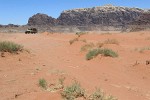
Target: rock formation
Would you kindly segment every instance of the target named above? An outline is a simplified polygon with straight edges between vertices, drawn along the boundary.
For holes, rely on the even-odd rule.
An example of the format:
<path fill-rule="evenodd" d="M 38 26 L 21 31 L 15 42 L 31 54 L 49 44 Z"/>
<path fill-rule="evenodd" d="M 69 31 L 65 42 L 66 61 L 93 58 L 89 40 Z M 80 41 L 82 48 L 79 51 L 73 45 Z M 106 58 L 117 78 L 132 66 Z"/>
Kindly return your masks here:
<path fill-rule="evenodd" d="M 136 25 L 150 25 L 150 12 L 146 12 L 148 13 L 144 13 L 137 18 L 136 20 L 131 23 L 131 24 Z"/>
<path fill-rule="evenodd" d="M 52 18 L 52 17 L 45 14 L 43 14 L 37 13 L 37 14 L 32 16 L 32 17 L 29 18 L 28 23 L 29 26 L 35 26 L 35 25 L 39 26 L 46 25 L 50 26 L 55 25 L 56 21 L 56 19 Z"/>
<path fill-rule="evenodd" d="M 58 19 L 60 25 L 77 25 L 81 26 L 88 25 L 107 25 L 112 26 L 119 25 L 123 25 L 127 23 L 131 22 L 138 18 L 144 11 L 144 10 L 137 8 L 118 7 L 110 5 L 104 5 L 106 6 L 98 7 L 89 8 L 77 9 L 63 11 Z"/>
<path fill-rule="evenodd" d="M 38 25 L 42 26 L 43 25 L 52 26 L 56 25 L 75 26 L 87 26 L 96 25 L 113 26 L 118 26 L 130 24 L 135 21 L 139 18 L 139 16 L 143 15 L 145 13 L 150 12 L 150 10 L 145 10 L 137 8 L 119 7 L 111 5 L 105 5 L 105 6 L 89 8 L 74 9 L 70 10 L 63 11 L 59 17 L 57 19 L 53 18 L 52 17 L 45 14 L 41 14 L 39 13 L 29 18 L 28 25 L 34 25 L 38 26 Z"/>

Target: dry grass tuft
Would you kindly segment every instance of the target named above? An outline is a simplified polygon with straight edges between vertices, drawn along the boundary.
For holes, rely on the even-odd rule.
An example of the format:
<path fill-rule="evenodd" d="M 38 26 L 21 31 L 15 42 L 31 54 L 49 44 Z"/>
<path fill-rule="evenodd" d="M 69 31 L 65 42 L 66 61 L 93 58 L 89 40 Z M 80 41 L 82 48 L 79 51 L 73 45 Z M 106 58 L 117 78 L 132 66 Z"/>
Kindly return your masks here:
<path fill-rule="evenodd" d="M 7 41 L 4 41 L 0 42 L 0 51 L 3 52 L 17 53 L 18 51 L 22 51 L 23 50 L 23 46 L 15 43 L 13 42 Z"/>

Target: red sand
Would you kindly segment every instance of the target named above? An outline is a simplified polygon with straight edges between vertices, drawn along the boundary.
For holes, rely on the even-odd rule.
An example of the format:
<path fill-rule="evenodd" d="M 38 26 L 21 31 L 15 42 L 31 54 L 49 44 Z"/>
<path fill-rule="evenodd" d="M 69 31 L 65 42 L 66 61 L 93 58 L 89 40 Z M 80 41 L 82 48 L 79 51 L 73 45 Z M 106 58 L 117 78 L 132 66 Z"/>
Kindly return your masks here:
<path fill-rule="evenodd" d="M 104 47 L 110 48 L 119 53 L 119 57 L 115 58 L 107 57 L 98 57 L 88 61 L 84 58 L 86 53 L 80 52 L 80 47 L 86 43 L 78 41 L 71 45 L 70 46 L 69 41 L 77 36 L 73 34 L 50 34 L 46 33 L 40 34 L 23 34 L 19 33 L 15 34 L 8 34 L 0 33 L 0 40 L 8 40 L 17 43 L 21 44 L 30 51 L 30 53 L 24 52 L 17 55 L 5 53 L 5 57 L 0 57 L 0 100 L 10 100 L 14 99 L 19 100 L 63 100 L 58 92 L 50 93 L 52 92 L 45 91 L 38 86 L 38 82 L 40 78 L 44 78 L 50 83 L 55 83 L 61 76 L 66 77 L 65 85 L 70 83 L 76 80 L 81 83 L 81 86 L 85 88 L 88 93 L 91 93 L 96 87 L 100 88 L 108 94 L 110 94 L 116 97 L 120 100 L 150 100 L 150 65 L 146 65 L 146 60 L 150 60 L 150 50 L 147 50 L 142 53 L 135 50 L 137 48 L 150 47 L 150 35 L 148 30 L 144 32 L 107 34 L 89 34 L 81 36 L 80 39 L 85 39 L 89 42 L 93 42 L 94 43 L 98 42 L 102 42 L 108 39 L 115 39 L 119 41 L 119 45 L 113 44 L 105 44 Z"/>

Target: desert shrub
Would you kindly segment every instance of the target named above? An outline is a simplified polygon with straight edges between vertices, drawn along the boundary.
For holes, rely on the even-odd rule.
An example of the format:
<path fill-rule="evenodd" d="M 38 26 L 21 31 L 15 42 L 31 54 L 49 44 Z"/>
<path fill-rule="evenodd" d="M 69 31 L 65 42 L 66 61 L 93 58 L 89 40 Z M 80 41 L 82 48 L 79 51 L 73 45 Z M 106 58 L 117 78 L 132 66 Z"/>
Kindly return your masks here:
<path fill-rule="evenodd" d="M 92 59 L 100 54 L 104 55 L 104 56 L 117 57 L 118 57 L 118 54 L 112 50 L 110 49 L 105 48 L 103 49 L 95 49 L 91 50 L 86 54 L 86 58 L 87 60 L 91 60 Z"/>
<path fill-rule="evenodd" d="M 94 47 L 94 44 L 93 43 L 90 43 L 86 44 L 81 47 L 81 51 L 87 51 Z"/>
<path fill-rule="evenodd" d="M 118 57 L 118 54 L 112 50 L 110 49 L 104 48 L 106 49 L 103 49 L 99 52 L 105 56 L 116 57 Z"/>
<path fill-rule="evenodd" d="M 0 51 L 2 52 L 6 52 L 15 53 L 19 51 L 22 51 L 23 50 L 23 46 L 20 45 L 9 41 L 4 41 L 0 42 Z"/>
<path fill-rule="evenodd" d="M 85 93 L 85 90 L 81 88 L 80 84 L 77 82 L 76 82 L 71 85 L 64 88 L 61 94 L 62 97 L 67 100 L 74 100 L 76 98 L 80 97 L 84 97 Z"/>
<path fill-rule="evenodd" d="M 63 99 L 68 100 L 74 100 L 78 98 L 84 98 L 86 100 L 118 100 L 114 97 L 109 95 L 107 96 L 104 92 L 99 89 L 96 89 L 96 91 L 90 95 L 87 95 L 84 89 L 82 88 L 81 87 L 79 83 L 78 82 L 74 82 L 74 83 L 69 86 L 68 86 L 64 88 L 63 89 L 61 93 L 61 97 L 62 95 Z"/>
<path fill-rule="evenodd" d="M 78 41 L 78 38 L 75 38 L 69 41 L 70 45 L 74 43 L 76 41 Z"/>
<path fill-rule="evenodd" d="M 100 49 L 92 49 L 94 50 L 90 50 L 86 55 L 86 59 L 88 60 L 92 59 L 98 55 L 100 51 Z"/>
<path fill-rule="evenodd" d="M 45 79 L 39 79 L 39 86 L 43 87 L 41 88 L 47 89 L 47 83 Z"/>
<path fill-rule="evenodd" d="M 88 100 L 104 100 L 105 97 L 103 92 L 99 89 L 96 89 L 96 91 L 94 93 L 89 96 Z"/>
<path fill-rule="evenodd" d="M 112 96 L 108 96 L 103 92 L 99 89 L 96 89 L 96 91 L 88 97 L 88 100 L 118 100 Z"/>
<path fill-rule="evenodd" d="M 107 40 L 103 42 L 106 44 L 117 44 L 118 46 L 119 42 L 115 39 L 107 39 Z"/>
<path fill-rule="evenodd" d="M 76 36 L 77 34 L 79 38 L 81 35 L 87 34 L 87 32 L 76 32 Z"/>

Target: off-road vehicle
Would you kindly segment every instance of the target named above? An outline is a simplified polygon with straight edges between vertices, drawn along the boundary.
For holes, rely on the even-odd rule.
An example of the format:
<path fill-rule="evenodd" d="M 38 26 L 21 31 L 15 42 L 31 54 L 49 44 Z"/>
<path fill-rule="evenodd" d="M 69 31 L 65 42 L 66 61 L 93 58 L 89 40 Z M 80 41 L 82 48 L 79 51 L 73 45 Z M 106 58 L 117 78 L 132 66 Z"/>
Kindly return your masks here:
<path fill-rule="evenodd" d="M 25 34 L 31 34 L 29 33 L 34 34 L 38 32 L 36 28 L 28 28 L 25 32 Z"/>

